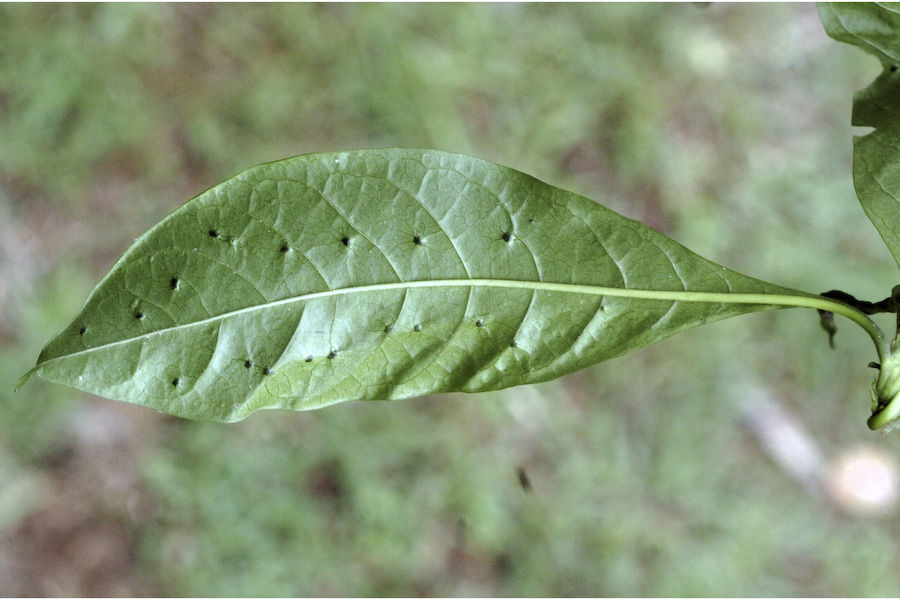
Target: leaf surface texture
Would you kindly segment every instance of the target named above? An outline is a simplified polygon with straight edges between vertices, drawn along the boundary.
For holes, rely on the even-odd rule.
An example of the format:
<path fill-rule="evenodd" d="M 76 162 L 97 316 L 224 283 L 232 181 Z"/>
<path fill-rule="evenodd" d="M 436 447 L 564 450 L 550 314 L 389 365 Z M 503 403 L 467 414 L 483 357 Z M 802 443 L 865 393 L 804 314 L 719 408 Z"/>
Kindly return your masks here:
<path fill-rule="evenodd" d="M 399 399 L 446 391 L 476 392 L 551 379 L 649 344 L 690 327 L 769 306 L 627 297 L 628 290 L 735 293 L 796 293 L 734 272 L 700 257 L 653 229 L 617 214 L 588 199 L 547 184 L 515 170 L 467 156 L 426 150 L 386 149 L 300 156 L 251 168 L 192 199 L 137 240 L 98 285 L 75 320 L 43 349 L 35 370 L 42 377 L 106 397 L 136 403 L 190 419 L 236 421 L 261 408 L 310 409 L 342 401 Z M 626 290 L 625 296 L 601 293 L 605 289 Z"/>

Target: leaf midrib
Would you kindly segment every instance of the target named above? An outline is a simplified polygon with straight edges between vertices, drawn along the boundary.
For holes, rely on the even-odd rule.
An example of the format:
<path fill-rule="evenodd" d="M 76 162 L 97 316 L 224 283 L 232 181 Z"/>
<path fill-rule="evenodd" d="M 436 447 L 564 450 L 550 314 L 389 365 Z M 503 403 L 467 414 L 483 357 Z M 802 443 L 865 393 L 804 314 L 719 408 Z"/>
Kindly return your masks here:
<path fill-rule="evenodd" d="M 44 360 L 38 367 L 56 361 L 90 353 L 179 330 L 202 326 L 235 316 L 326 297 L 384 291 L 440 287 L 488 287 L 542 291 L 663 301 L 738 304 L 758 304 L 776 306 L 800 306 L 817 307 L 802 301 L 815 300 L 818 304 L 825 299 L 801 295 L 754 293 L 708 292 L 680 290 L 658 290 L 636 289 L 536 281 L 476 278 L 472 279 L 441 279 L 383 283 L 339 288 L 299 295 L 245 307 L 196 321 L 159 329 L 136 336 L 99 345 Z"/>

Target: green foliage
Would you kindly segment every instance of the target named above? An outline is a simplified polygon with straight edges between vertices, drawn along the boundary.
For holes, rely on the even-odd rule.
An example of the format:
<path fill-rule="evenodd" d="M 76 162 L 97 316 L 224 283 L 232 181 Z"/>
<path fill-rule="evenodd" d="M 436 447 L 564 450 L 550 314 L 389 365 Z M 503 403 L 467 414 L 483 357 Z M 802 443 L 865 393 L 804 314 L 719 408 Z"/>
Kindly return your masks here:
<path fill-rule="evenodd" d="M 827 33 L 834 39 L 854 45 L 876 57 L 886 67 L 892 64 L 900 63 L 900 39 L 896 36 L 900 28 L 900 11 L 895 3 L 844 3 L 818 3 L 819 13 Z"/>
<path fill-rule="evenodd" d="M 856 94 L 853 105 L 852 125 L 873 127 L 875 131 L 854 138 L 853 171 L 854 184 L 861 205 L 880 234 L 896 262 L 900 266 L 900 118 L 900 75 L 897 71 L 900 57 L 900 13 L 895 6 L 871 3 L 820 4 L 820 15 L 827 31 L 833 38 L 855 45 L 882 61 L 883 72 L 868 88 Z M 894 372 L 900 355 L 882 358 L 880 374 L 873 392 L 873 414 L 869 421 L 870 427 L 877 428 L 893 422 L 900 417 L 900 374 Z M 898 314 L 897 336 L 900 336 L 900 314 Z M 896 338 L 891 345 L 892 350 L 898 345 Z"/>
<path fill-rule="evenodd" d="M 873 3 L 841 3 L 837 4 L 821 4 L 819 10 L 827 32 L 834 38 L 854 45 L 873 55 L 881 61 L 884 70 L 874 82 L 855 96 L 852 113 L 852 124 L 856 126 L 873 127 L 874 131 L 854 139 L 853 178 L 858 197 L 866 213 L 881 235 L 896 261 L 900 266 L 900 73 L 897 68 L 900 64 L 900 12 L 887 6 Z"/>
<path fill-rule="evenodd" d="M 900 154 L 900 122 L 896 120 L 878 127 L 875 131 L 863 136 L 859 136 L 854 139 L 854 161 L 853 170 L 854 182 L 860 202 L 894 257 L 896 262 L 900 265 L 900 163 L 897 159 Z M 866 120 L 855 124 L 869 125 L 875 122 Z M 897 80 L 892 72 L 892 79 Z M 892 97 L 897 99 L 896 92 Z"/>

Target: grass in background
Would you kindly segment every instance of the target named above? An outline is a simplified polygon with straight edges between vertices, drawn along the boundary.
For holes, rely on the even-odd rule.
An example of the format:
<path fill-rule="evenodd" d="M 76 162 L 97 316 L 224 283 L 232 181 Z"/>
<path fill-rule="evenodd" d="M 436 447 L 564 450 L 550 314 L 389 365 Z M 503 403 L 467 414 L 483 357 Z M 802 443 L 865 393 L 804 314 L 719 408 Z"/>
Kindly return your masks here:
<path fill-rule="evenodd" d="M 378 146 L 417 146 L 464 152 L 520 169 L 640 219 L 715 261 L 780 284 L 818 291 L 837 287 L 874 300 L 897 282 L 891 261 L 856 202 L 850 180 L 849 99 L 879 71 L 875 61 L 827 39 L 810 5 L 299 5 L 24 5 L 0 6 L 0 403 L 0 469 L 7 483 L 0 495 L 0 586 L 11 595 L 685 595 L 893 595 L 900 586 L 897 520 L 849 517 L 805 492 L 764 455 L 741 421 L 741 402 L 763 389 L 797 415 L 830 454 L 863 441 L 900 451 L 896 437 L 873 438 L 866 428 L 869 342 L 841 322 L 837 351 L 830 351 L 814 314 L 792 311 L 752 315 L 706 327 L 555 382 L 478 396 L 452 395 L 395 403 L 348 404 L 308 413 L 264 412 L 231 426 L 184 422 L 35 381 L 14 395 L 12 385 L 130 241 L 184 201 L 245 167 L 298 153 Z"/>

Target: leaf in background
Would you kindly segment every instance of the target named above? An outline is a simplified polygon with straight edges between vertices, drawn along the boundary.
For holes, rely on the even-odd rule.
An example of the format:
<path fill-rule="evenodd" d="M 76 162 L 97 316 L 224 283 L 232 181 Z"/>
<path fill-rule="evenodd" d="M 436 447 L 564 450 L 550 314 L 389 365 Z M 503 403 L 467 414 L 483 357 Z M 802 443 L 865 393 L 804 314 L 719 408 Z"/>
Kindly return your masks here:
<path fill-rule="evenodd" d="M 855 95 L 851 123 L 856 126 L 866 126 L 876 128 L 870 134 L 854 137 L 853 175 L 855 191 L 865 212 L 875 226 L 898 265 L 900 267 L 900 118 L 900 70 L 900 9 L 890 5 L 870 3 L 819 4 L 820 16 L 828 34 L 835 39 L 855 45 L 878 58 L 884 67 L 882 74 L 868 87 Z"/>
<path fill-rule="evenodd" d="M 742 275 L 701 258 L 665 236 L 582 197 L 541 182 L 517 171 L 471 157 L 434 151 L 391 149 L 308 155 L 254 167 L 195 197 L 139 238 L 98 285 L 75 320 L 43 349 L 34 371 L 48 380 L 188 418 L 235 421 L 260 408 L 309 409 L 351 399 L 397 399 L 453 390 L 474 392 L 551 379 L 649 344 L 693 326 L 769 306 L 722 303 L 722 293 L 789 294 L 796 293 Z M 717 293 L 703 301 L 673 301 L 686 291 Z"/>
<path fill-rule="evenodd" d="M 851 121 L 852 126 L 871 127 L 878 129 L 900 121 L 900 78 L 898 70 L 888 67 L 866 88 L 857 92 L 854 96 Z"/>
<path fill-rule="evenodd" d="M 836 40 L 854 45 L 876 57 L 885 67 L 900 63 L 900 38 L 896 35 L 900 25 L 900 5 L 893 3 L 818 3 L 818 7 L 820 18 L 828 35 Z"/>
<path fill-rule="evenodd" d="M 900 121 L 879 128 L 864 136 L 854 137 L 853 179 L 857 195 L 867 215 L 875 226 L 898 265 L 900 267 Z"/>

